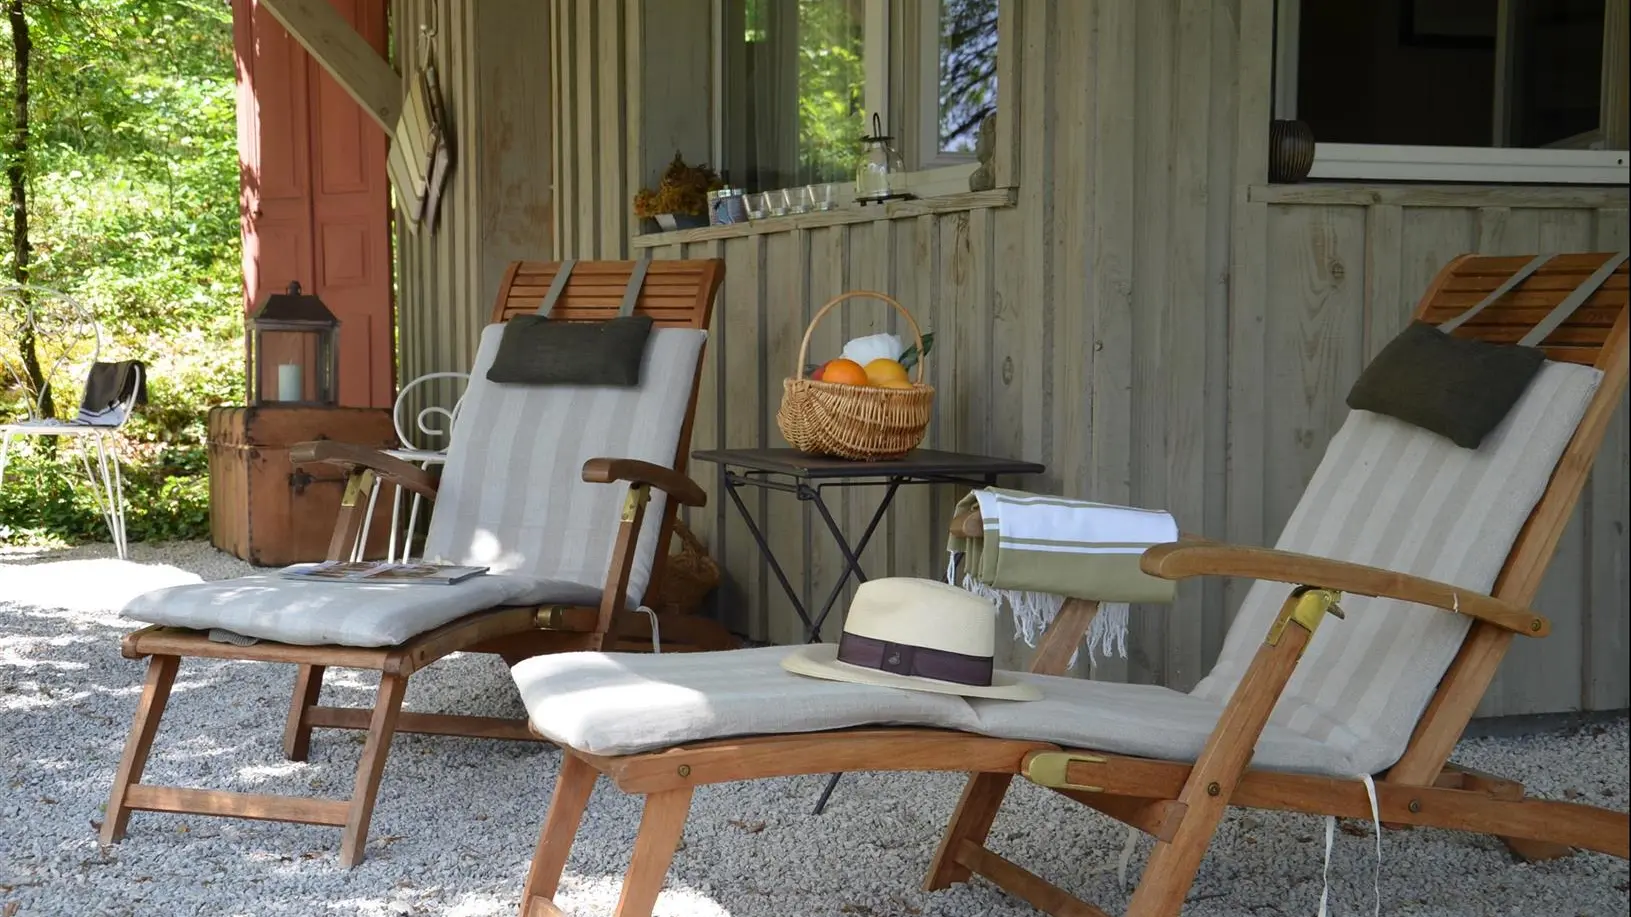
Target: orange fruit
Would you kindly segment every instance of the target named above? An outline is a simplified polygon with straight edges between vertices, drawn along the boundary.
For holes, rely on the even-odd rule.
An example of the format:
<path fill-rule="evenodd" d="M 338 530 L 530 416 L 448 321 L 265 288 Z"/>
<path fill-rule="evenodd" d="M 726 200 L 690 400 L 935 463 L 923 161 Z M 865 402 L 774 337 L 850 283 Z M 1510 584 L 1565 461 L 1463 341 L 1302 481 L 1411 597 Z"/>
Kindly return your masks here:
<path fill-rule="evenodd" d="M 854 385 L 869 385 L 869 380 L 865 369 L 855 361 L 841 358 L 831 361 L 823 368 L 822 381 L 832 383 Z"/>
<path fill-rule="evenodd" d="M 915 388 L 913 383 L 905 379 L 899 379 L 897 380 L 887 380 L 877 383 L 878 387 L 891 389 L 910 390 Z"/>
<path fill-rule="evenodd" d="M 874 385 L 882 385 L 887 382 L 896 381 L 906 381 L 908 377 L 907 371 L 903 365 L 895 360 L 887 358 L 878 358 L 867 363 L 864 369 L 869 381 Z"/>

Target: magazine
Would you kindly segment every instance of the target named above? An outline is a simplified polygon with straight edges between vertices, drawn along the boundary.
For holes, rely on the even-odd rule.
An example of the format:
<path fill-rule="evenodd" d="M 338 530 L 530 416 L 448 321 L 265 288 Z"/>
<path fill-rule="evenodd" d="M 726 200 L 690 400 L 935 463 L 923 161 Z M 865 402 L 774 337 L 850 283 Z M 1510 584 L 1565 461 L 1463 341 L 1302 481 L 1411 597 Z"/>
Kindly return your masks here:
<path fill-rule="evenodd" d="M 317 564 L 299 564 L 282 569 L 280 573 L 284 578 L 312 581 L 356 583 L 407 583 L 448 585 L 455 584 L 487 572 L 488 567 L 421 563 L 397 563 L 382 561 L 349 562 L 343 561 L 325 561 Z"/>

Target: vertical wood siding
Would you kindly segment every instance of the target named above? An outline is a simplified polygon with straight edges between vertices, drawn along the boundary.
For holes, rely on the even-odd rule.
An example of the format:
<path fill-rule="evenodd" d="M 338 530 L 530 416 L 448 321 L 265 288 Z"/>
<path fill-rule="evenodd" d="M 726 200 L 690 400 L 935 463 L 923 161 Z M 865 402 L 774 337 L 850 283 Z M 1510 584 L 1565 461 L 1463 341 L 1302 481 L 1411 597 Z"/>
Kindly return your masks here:
<path fill-rule="evenodd" d="M 1272 0 L 1023 0 L 1014 4 L 1020 23 L 1017 103 L 1001 115 L 1019 118 L 1017 205 L 650 248 L 652 258 L 725 257 L 728 271 L 715 315 L 695 433 L 696 449 L 782 444 L 773 417 L 808 319 L 834 294 L 863 287 L 892 293 L 937 337 L 928 376 L 939 392 L 928 445 L 1041 461 L 1050 469 L 1025 487 L 1171 510 L 1186 530 L 1249 544 L 1272 544 L 1345 413 L 1344 394 L 1368 359 L 1402 327 L 1433 272 L 1458 253 L 1612 248 L 1627 245 L 1624 190 L 1475 189 L 1401 197 L 1394 190 L 1334 189 L 1330 201 L 1265 185 Z M 1518 645 L 1481 712 L 1491 715 L 1631 706 L 1624 656 L 1627 639 L 1627 420 L 1623 407 L 1537 604 L 1555 623 L 1555 637 Z M 1243 591 L 1239 583 L 1185 583 L 1174 606 L 1135 609 L 1129 659 L 1102 664 L 1096 676 L 1190 688 L 1210 667 Z M 631 249 L 607 227 L 626 219 L 627 176 L 649 153 L 627 134 L 557 134 L 560 254 L 619 258 Z M 754 638 L 797 643 L 799 624 L 735 509 L 703 466 L 696 467 L 711 499 L 689 522 L 727 570 L 718 613 Z M 558 123 L 590 126 L 614 87 L 591 53 L 628 53 L 600 29 L 632 29 L 633 6 L 616 15 L 584 0 L 554 0 Z M 863 560 L 871 575 L 943 576 L 944 535 L 956 488 L 906 488 Z M 823 604 L 840 562 L 820 521 L 788 495 L 743 493 L 807 607 Z M 847 336 L 895 326 L 882 308 L 856 302 L 814 332 L 811 359 L 833 357 Z M 865 490 L 836 501 L 839 518 L 854 532 L 877 497 Z M 1008 645 L 1003 663 L 1022 664 L 1026 648 Z M 823 635 L 836 634 L 843 600 Z"/>
<path fill-rule="evenodd" d="M 433 12 L 438 16 L 432 50 L 453 135 L 456 158 L 434 233 L 425 224 L 411 231 L 399 216 L 397 223 L 398 338 L 399 380 L 402 385 L 428 372 L 469 370 L 481 329 L 489 316 L 506 264 L 515 259 L 546 259 L 552 255 L 550 170 L 550 49 L 547 11 L 531 0 L 485 0 L 481 3 L 437 3 L 430 0 L 393 0 L 394 51 L 405 94 L 427 59 L 419 28 Z M 432 403 L 450 407 L 460 388 L 438 383 L 420 394 L 410 411 Z"/>

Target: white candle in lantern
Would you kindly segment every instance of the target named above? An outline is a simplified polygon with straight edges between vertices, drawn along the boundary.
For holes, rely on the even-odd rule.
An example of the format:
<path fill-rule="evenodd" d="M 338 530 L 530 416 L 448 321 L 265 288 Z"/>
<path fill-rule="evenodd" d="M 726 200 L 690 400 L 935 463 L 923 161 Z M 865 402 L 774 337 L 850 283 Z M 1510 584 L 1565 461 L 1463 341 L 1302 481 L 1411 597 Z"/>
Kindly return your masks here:
<path fill-rule="evenodd" d="M 302 368 L 300 364 L 279 364 L 278 369 L 278 400 L 285 402 L 297 402 L 302 400 Z"/>

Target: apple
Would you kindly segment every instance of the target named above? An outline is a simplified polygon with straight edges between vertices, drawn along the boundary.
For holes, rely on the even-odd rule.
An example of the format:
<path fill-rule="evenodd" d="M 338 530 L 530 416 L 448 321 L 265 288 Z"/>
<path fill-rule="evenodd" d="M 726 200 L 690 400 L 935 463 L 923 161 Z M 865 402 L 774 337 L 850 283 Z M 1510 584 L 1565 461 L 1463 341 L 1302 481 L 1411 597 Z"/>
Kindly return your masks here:
<path fill-rule="evenodd" d="M 823 363 L 814 368 L 809 374 L 810 379 L 817 381 L 822 379 L 828 364 L 827 363 Z"/>

